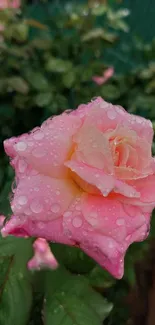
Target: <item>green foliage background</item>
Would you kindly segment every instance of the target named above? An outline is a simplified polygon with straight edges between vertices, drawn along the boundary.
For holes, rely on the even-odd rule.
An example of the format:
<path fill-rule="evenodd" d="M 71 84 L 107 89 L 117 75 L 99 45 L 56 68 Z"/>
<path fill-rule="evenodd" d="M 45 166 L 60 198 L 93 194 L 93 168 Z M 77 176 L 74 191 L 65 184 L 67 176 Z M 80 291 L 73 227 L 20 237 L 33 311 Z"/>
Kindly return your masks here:
<path fill-rule="evenodd" d="M 38 125 L 49 116 L 61 113 L 64 109 L 74 109 L 81 103 L 89 102 L 92 97 L 101 96 L 107 100 L 125 107 L 128 111 L 150 118 L 155 124 L 155 42 L 153 38 L 153 27 L 149 36 L 145 32 L 145 22 L 142 29 L 134 25 L 140 14 L 142 19 L 144 14 L 137 0 L 133 2 L 129 1 L 109 1 L 107 5 L 91 1 L 61 1 L 57 0 L 31 3 L 24 2 L 21 10 L 10 10 L 0 11 L 0 23 L 6 27 L 1 33 L 0 46 L 0 100 L 1 104 L 0 113 L 0 212 L 10 216 L 9 195 L 13 178 L 13 174 L 3 150 L 3 139 L 23 133 Z M 98 325 L 103 323 L 107 325 L 124 325 L 130 317 L 124 299 L 135 282 L 134 262 L 148 249 L 149 239 L 145 243 L 135 244 L 128 250 L 125 263 L 125 274 L 122 280 L 116 281 L 83 253 L 77 249 L 54 244 L 50 245 L 61 265 L 59 271 L 43 271 L 32 273 L 27 270 L 26 263 L 32 255 L 32 239 L 19 239 L 10 237 L 5 239 L 0 238 L 0 325 Z M 113 77 L 100 87 L 91 80 L 94 75 L 99 75 L 110 66 L 114 66 L 115 72 Z M 155 228 L 152 223 L 151 237 Z M 153 144 L 153 153 L 155 149 Z"/>

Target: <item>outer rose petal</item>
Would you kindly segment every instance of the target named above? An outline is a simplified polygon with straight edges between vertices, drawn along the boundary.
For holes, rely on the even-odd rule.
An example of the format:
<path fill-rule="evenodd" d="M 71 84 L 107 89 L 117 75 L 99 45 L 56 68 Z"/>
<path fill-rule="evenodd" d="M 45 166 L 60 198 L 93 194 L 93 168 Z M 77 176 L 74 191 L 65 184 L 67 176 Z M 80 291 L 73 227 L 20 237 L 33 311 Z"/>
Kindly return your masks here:
<path fill-rule="evenodd" d="M 20 216 L 26 216 L 29 218 L 42 221 L 46 220 L 51 220 L 62 216 L 63 212 L 67 209 L 78 192 L 77 188 L 71 180 L 53 179 L 47 176 L 41 175 L 35 175 L 24 178 L 20 179 L 20 180 L 15 191 L 14 197 L 11 203 L 12 210 L 15 215 Z"/>
<path fill-rule="evenodd" d="M 38 269 L 46 267 L 53 269 L 56 269 L 58 266 L 58 264 L 54 256 L 51 251 L 47 241 L 46 240 L 42 238 L 38 238 L 34 243 L 33 245 L 34 251 L 35 252 L 33 257 L 32 258 L 28 263 L 28 268 L 31 269 Z"/>
<path fill-rule="evenodd" d="M 80 118 L 65 113 L 61 115 L 56 117 L 51 120 L 46 121 L 43 125 L 39 128 L 34 129 L 30 134 L 26 134 L 16 138 L 12 138 L 4 142 L 4 146 L 7 154 L 12 157 L 19 156 L 26 159 L 26 160 L 32 167 L 40 172 L 49 176 L 58 177 L 63 177 L 67 171 L 63 164 L 66 159 L 67 159 L 73 144 L 72 137 L 80 127 L 82 122 L 81 122 Z"/>
<path fill-rule="evenodd" d="M 138 179 L 130 182 L 131 186 L 135 186 L 134 187 L 140 194 L 140 198 L 136 198 L 118 197 L 118 200 L 122 202 L 128 206 L 128 205 L 132 204 L 132 205 L 140 207 L 140 208 L 142 211 L 151 213 L 155 206 L 155 175 L 149 175 L 149 176 L 142 179 Z"/>
<path fill-rule="evenodd" d="M 68 232 L 63 230 L 62 218 L 61 218 L 46 222 L 38 221 L 36 220 L 34 221 L 30 219 L 29 220 L 23 216 L 19 217 L 15 216 L 12 216 L 10 220 L 6 223 L 1 232 L 3 237 L 5 237 L 10 234 L 11 235 L 13 235 L 17 237 L 41 237 L 46 239 L 49 241 L 51 241 L 70 245 L 74 245 L 74 241 L 68 236 Z"/>
<path fill-rule="evenodd" d="M 130 114 L 126 111 L 120 106 L 113 105 L 105 101 L 100 97 L 99 97 L 87 105 L 80 105 L 80 107 L 76 110 L 75 114 L 81 116 L 83 115 L 85 120 L 89 121 L 90 125 L 96 125 L 100 130 L 105 131 L 110 129 L 113 130 L 119 125 L 127 126 L 129 128 L 136 131 L 137 135 L 142 138 L 144 138 L 149 142 L 147 143 L 152 143 L 153 135 L 153 130 L 151 121 L 136 115 Z"/>
<path fill-rule="evenodd" d="M 105 268 L 117 278 L 121 278 L 123 274 L 123 260 L 127 247 L 134 241 L 141 241 L 146 236 L 148 228 L 149 218 L 146 216 L 141 214 L 141 211 L 137 207 L 136 215 L 134 214 L 135 210 L 132 211 L 132 206 L 129 206 L 129 210 L 130 214 L 125 211 L 122 204 L 115 200 L 87 195 L 82 198 L 76 199 L 68 211 L 64 213 L 63 220 L 64 228 L 69 231 L 69 236 L 74 239 L 77 244 L 89 255 L 95 259 L 101 266 Z"/>

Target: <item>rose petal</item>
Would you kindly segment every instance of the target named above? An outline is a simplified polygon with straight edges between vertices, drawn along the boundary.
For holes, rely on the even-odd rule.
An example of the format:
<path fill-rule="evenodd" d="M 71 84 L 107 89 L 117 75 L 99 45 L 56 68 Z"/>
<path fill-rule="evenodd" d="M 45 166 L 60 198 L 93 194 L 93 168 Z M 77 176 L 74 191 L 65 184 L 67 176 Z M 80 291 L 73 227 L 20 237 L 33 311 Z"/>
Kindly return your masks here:
<path fill-rule="evenodd" d="M 1 231 L 3 237 L 5 237 L 9 235 L 13 235 L 17 237 L 39 237 L 44 238 L 49 241 L 61 243 L 71 245 L 75 245 L 74 241 L 70 238 L 68 232 L 66 236 L 66 234 L 64 230 L 63 229 L 62 218 L 51 220 L 53 221 L 47 221 L 47 222 L 28 219 L 23 216 L 18 217 L 16 216 L 12 216 L 11 218 L 5 225 Z"/>
<path fill-rule="evenodd" d="M 114 176 L 105 174 L 103 171 L 95 168 L 89 167 L 89 166 L 82 163 L 80 163 L 76 161 L 71 160 L 65 163 L 65 165 L 69 167 L 72 171 L 73 173 L 78 175 L 81 179 L 81 181 L 79 178 L 77 181 L 76 175 L 72 177 L 74 178 L 77 183 L 78 180 L 78 185 L 82 187 L 83 189 L 83 185 L 82 180 L 83 180 L 89 184 L 93 185 L 94 186 L 101 192 L 103 196 L 107 196 L 111 191 L 122 194 L 131 198 L 132 197 L 138 197 L 141 195 L 140 194 L 134 187 L 127 184 L 121 181 L 117 180 L 115 180 Z M 88 192 L 93 193 L 93 190 Z"/>
<path fill-rule="evenodd" d="M 15 191 L 14 197 L 11 203 L 12 210 L 15 215 L 22 216 L 24 215 L 31 219 L 43 221 L 44 220 L 49 220 L 57 218 L 61 216 L 63 212 L 67 209 L 78 192 L 76 185 L 70 180 L 57 179 L 51 178 L 47 176 L 41 175 L 33 175 L 28 177 L 20 179 L 20 180 Z"/>
<path fill-rule="evenodd" d="M 130 114 L 126 111 L 120 106 L 113 105 L 104 101 L 100 96 L 86 106 L 88 107 L 83 107 L 83 111 L 81 104 L 79 111 L 77 108 L 76 113 L 78 115 L 83 113 L 85 117 L 85 120 L 89 121 L 90 124 L 95 125 L 101 130 L 104 131 L 109 130 L 113 130 L 119 125 L 123 125 L 123 126 L 135 131 L 137 135 L 141 138 L 145 138 L 148 142 L 148 143 L 152 143 L 153 135 L 153 130 L 151 121 L 146 119 L 142 117 L 131 114 Z"/>
<path fill-rule="evenodd" d="M 73 202 L 68 211 L 63 214 L 63 227 L 69 235 L 86 253 L 97 261 L 101 266 L 105 268 L 117 278 L 121 278 L 123 274 L 123 267 L 124 263 L 123 261 L 126 250 L 130 244 L 134 241 L 142 240 L 146 236 L 149 219 L 144 215 L 143 215 L 138 207 L 135 208 L 131 206 L 128 206 L 128 211 L 124 210 L 123 204 L 113 199 L 105 198 L 89 195 L 85 195 L 78 198 Z"/>
<path fill-rule="evenodd" d="M 64 113 L 64 114 L 54 118 L 50 120 L 45 123 L 39 128 L 34 129 L 31 133 L 17 138 L 12 138 L 4 142 L 4 146 L 7 153 L 12 157 L 16 155 L 26 159 L 27 163 L 29 163 L 33 168 L 46 175 L 56 177 L 61 177 L 65 175 L 67 171 L 63 164 L 63 163 L 68 157 L 72 148 L 72 137 L 76 132 L 81 125 L 81 121 L 78 117 L 70 115 Z"/>
<path fill-rule="evenodd" d="M 106 175 L 103 171 L 96 168 L 89 167 L 89 166 L 82 163 L 77 162 L 72 160 L 65 162 L 65 165 L 71 169 L 74 173 L 79 174 L 77 175 L 88 183 L 95 186 L 99 189 L 103 196 L 107 196 L 112 190 L 114 187 L 114 180 L 113 176 L 109 175 Z"/>
<path fill-rule="evenodd" d="M 74 137 L 74 141 L 76 142 L 77 146 L 75 150 L 75 152 L 72 156 L 72 159 L 75 159 L 83 162 L 90 166 L 95 167 L 100 169 L 104 169 L 104 171 L 111 173 L 113 172 L 113 166 L 114 166 L 111 152 L 108 140 L 107 139 L 102 132 L 101 132 L 96 128 L 94 126 L 90 126 L 88 123 L 84 123 L 84 124 L 80 130 Z"/>

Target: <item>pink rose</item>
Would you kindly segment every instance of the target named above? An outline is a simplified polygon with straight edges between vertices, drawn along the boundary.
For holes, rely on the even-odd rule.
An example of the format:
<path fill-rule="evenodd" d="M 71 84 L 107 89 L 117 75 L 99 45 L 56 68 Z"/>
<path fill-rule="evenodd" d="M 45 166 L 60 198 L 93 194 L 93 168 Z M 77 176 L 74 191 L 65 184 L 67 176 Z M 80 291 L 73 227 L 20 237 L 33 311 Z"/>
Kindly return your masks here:
<path fill-rule="evenodd" d="M 129 114 L 121 107 L 105 102 L 102 98 L 98 98 L 86 105 L 80 105 L 77 110 L 54 117 L 46 121 L 40 128 L 36 128 L 30 133 L 4 141 L 5 152 L 11 157 L 11 164 L 15 170 L 17 186 L 14 190 L 14 196 L 11 202 L 13 215 L 3 228 L 2 232 L 3 236 L 10 234 L 17 236 L 32 236 L 41 237 L 51 241 L 78 246 L 116 277 L 121 278 L 123 274 L 124 255 L 129 245 L 135 241 L 141 241 L 148 236 L 151 211 L 155 206 L 155 162 L 151 155 L 151 150 L 153 131 L 151 122 L 141 117 Z"/>
<path fill-rule="evenodd" d="M 114 68 L 112 67 L 107 68 L 103 73 L 102 76 L 93 76 L 92 79 L 96 84 L 100 86 L 101 85 L 107 82 L 114 74 Z"/>

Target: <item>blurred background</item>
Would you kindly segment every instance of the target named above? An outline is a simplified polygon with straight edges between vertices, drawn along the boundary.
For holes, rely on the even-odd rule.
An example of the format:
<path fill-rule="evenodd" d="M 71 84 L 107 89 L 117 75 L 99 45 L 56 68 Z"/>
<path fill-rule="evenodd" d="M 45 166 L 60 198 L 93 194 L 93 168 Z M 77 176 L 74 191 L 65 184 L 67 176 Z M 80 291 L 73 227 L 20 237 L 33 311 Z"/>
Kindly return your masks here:
<path fill-rule="evenodd" d="M 0 212 L 9 215 L 9 195 L 13 177 L 13 172 L 9 166 L 3 148 L 3 139 L 26 132 L 39 125 L 47 118 L 53 115 L 58 114 L 67 109 L 75 109 L 79 104 L 89 102 L 93 97 L 102 96 L 105 100 L 121 105 L 130 112 L 151 119 L 155 128 L 155 0 L 149 0 L 61 0 L 27 1 L 13 0 L 0 0 Z M 155 290 L 152 289 L 155 281 L 155 246 L 153 238 L 155 231 L 155 222 L 152 218 L 152 225 L 150 237 L 145 243 L 135 244 L 129 249 L 125 263 L 125 275 L 123 280 L 115 282 L 105 271 L 104 280 L 100 278 L 93 284 L 113 302 L 114 307 L 104 324 L 109 325 L 155 325 L 155 320 L 153 300 L 155 302 Z M 38 325 L 42 324 L 35 314 L 35 322 L 33 318 L 29 324 Z M 155 152 L 155 145 L 153 144 L 152 152 Z"/>

